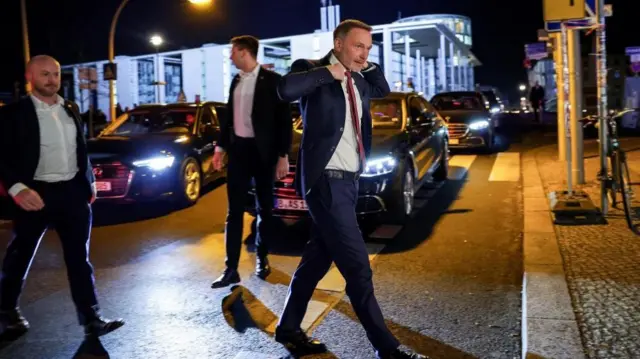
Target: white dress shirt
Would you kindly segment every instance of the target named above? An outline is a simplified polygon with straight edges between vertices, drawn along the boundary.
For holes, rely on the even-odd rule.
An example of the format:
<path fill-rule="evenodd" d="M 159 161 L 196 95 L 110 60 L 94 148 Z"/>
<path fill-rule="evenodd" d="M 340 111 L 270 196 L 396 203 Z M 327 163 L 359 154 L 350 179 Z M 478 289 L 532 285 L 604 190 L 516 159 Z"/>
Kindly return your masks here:
<path fill-rule="evenodd" d="M 50 105 L 40 100 L 32 95 L 31 98 L 34 104 L 38 120 L 40 132 L 40 153 L 39 160 L 33 180 L 48 182 L 68 181 L 74 178 L 78 172 L 77 153 L 77 144 L 76 140 L 77 132 L 75 121 L 69 116 L 64 108 L 64 99 L 58 95 L 56 104 Z M 15 183 L 8 191 L 13 198 L 21 191 L 27 187 L 22 183 Z"/>
<path fill-rule="evenodd" d="M 252 115 L 255 89 L 260 68 L 260 64 L 257 64 L 253 70 L 249 72 L 240 71 L 239 78 L 233 93 L 233 128 L 236 136 L 244 138 L 254 138 L 255 136 L 252 121 Z M 216 152 L 220 152 L 224 150 L 216 146 Z"/>
<path fill-rule="evenodd" d="M 351 114 L 349 98 L 347 90 L 347 78 L 342 80 L 342 87 L 345 98 L 345 120 L 341 138 L 329 162 L 325 168 L 353 172 L 359 171 L 360 167 L 360 158 L 358 152 L 358 144 Z M 359 117 L 358 119 L 361 129 L 361 119 L 363 115 L 362 110 L 362 100 L 355 84 L 355 80 L 352 78 L 356 101 L 356 109 Z M 332 54 L 330 61 L 331 64 L 338 63 L 338 59 Z M 362 76 L 359 72 L 356 76 Z"/>

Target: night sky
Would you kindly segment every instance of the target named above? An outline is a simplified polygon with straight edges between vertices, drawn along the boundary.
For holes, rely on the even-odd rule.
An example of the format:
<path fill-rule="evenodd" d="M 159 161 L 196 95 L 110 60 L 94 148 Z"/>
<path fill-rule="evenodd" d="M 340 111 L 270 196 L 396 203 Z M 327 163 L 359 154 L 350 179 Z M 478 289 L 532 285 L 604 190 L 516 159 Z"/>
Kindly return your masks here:
<path fill-rule="evenodd" d="M 116 44 L 116 55 L 136 55 L 155 51 L 147 41 L 152 33 L 160 33 L 165 39 L 163 50 L 197 47 L 204 43 L 227 43 L 231 37 L 240 34 L 250 34 L 263 38 L 309 33 L 320 27 L 319 0 L 216 0 L 213 8 L 206 11 L 196 9 L 184 0 L 131 0 L 123 12 L 117 27 Z M 510 93 L 519 81 L 526 79 L 523 65 L 523 44 L 537 41 L 536 30 L 543 27 L 541 0 L 396 0 L 390 1 L 334 0 L 334 4 L 341 4 L 341 18 L 356 18 L 373 25 L 388 23 L 398 19 L 398 11 L 404 17 L 422 14 L 447 13 L 465 15 L 471 17 L 474 45 L 472 50 L 484 65 L 476 69 L 476 82 L 497 86 Z M 31 56 L 46 53 L 58 58 L 62 64 L 106 59 L 109 29 L 112 17 L 121 0 L 27 0 Z M 14 81 L 23 79 L 23 57 L 19 0 L 3 0 L 0 15 L 0 29 L 4 69 L 0 73 L 0 92 L 10 92 Z M 614 7 L 614 17 L 608 20 L 609 53 L 622 53 L 625 46 L 640 45 L 640 36 L 632 43 L 631 33 L 639 33 L 629 22 L 640 14 L 640 0 L 608 0 Z"/>

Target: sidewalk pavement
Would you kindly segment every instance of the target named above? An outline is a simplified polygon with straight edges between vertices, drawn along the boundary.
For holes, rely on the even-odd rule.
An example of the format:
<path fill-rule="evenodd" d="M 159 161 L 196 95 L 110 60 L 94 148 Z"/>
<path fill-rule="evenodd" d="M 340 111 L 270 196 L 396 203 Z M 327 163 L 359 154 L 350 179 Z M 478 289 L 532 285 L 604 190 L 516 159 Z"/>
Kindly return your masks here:
<path fill-rule="evenodd" d="M 523 155 L 524 201 L 525 208 L 523 310 L 523 358 L 640 358 L 640 238 L 629 230 L 622 210 L 610 209 L 604 225 L 554 225 L 549 203 L 549 193 L 566 190 L 566 164 L 557 160 L 558 154 L 556 145 L 537 147 Z M 596 178 L 599 167 L 597 141 L 589 140 L 585 142 L 585 184 L 576 187 L 585 191 L 597 207 L 600 203 L 600 185 Z M 628 151 L 628 162 L 634 178 L 640 173 L 640 138 L 624 138 L 621 145 Z"/>

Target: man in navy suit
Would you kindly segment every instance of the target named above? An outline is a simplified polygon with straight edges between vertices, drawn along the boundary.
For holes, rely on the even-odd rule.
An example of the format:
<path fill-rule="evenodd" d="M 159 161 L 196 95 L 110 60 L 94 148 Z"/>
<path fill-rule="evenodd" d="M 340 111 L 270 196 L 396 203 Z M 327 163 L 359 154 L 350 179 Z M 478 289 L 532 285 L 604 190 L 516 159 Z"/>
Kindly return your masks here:
<path fill-rule="evenodd" d="M 347 282 L 346 290 L 355 311 L 377 353 L 377 357 L 383 359 L 407 358 L 420 359 L 424 356 L 399 348 L 400 344 L 386 326 L 381 310 L 374 295 L 371 267 L 363 238 L 358 226 L 355 210 L 358 194 L 358 181 L 371 145 L 372 124 L 369 108 L 369 99 L 387 96 L 390 91 L 387 81 L 378 65 L 366 62 L 372 45 L 371 26 L 356 20 L 345 20 L 334 30 L 334 49 L 321 60 L 298 60 L 293 63 L 291 72 L 281 79 L 278 89 L 280 97 L 287 102 L 299 100 L 304 123 L 303 139 L 298 157 L 296 177 L 297 189 L 306 200 L 313 221 L 310 240 L 291 282 L 284 310 L 276 330 L 276 340 L 298 355 L 321 353 L 326 351 L 325 345 L 306 336 L 300 326 L 315 288 L 334 262 Z"/>

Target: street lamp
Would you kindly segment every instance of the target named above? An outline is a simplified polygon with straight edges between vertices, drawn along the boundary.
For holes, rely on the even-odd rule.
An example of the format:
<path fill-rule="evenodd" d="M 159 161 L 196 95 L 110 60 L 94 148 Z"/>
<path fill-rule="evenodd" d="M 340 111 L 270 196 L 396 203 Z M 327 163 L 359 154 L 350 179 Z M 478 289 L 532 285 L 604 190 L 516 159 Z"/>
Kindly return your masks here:
<path fill-rule="evenodd" d="M 23 46 L 25 66 L 25 72 L 27 64 L 30 60 L 30 48 L 28 34 L 27 18 L 26 5 L 25 0 L 21 0 L 21 20 L 22 24 Z M 25 89 L 27 94 L 31 92 L 31 87 L 29 82 L 25 82 Z M 198 0 L 193 0 L 196 1 Z"/>
<path fill-rule="evenodd" d="M 519 89 L 521 92 L 525 92 L 526 90 L 526 85 L 522 84 L 519 85 Z"/>
<path fill-rule="evenodd" d="M 156 103 L 160 103 L 160 84 L 161 86 L 160 77 L 160 63 L 159 48 L 163 43 L 163 38 L 158 35 L 154 35 L 150 38 L 150 42 L 156 49 L 156 70 L 155 72 L 156 76 L 156 80 L 154 84 L 156 85 Z"/>
<path fill-rule="evenodd" d="M 125 6 L 128 4 L 129 0 L 122 0 L 121 4 L 116 11 L 112 20 L 110 29 L 108 49 L 108 59 L 109 63 L 113 63 L 115 58 L 115 51 L 114 46 L 116 25 L 120 15 Z M 109 92 L 110 120 L 114 120 L 116 111 L 115 110 L 115 101 L 114 80 L 109 80 Z M 214 0 L 187 0 L 192 4 L 199 6 L 212 4 Z"/>

